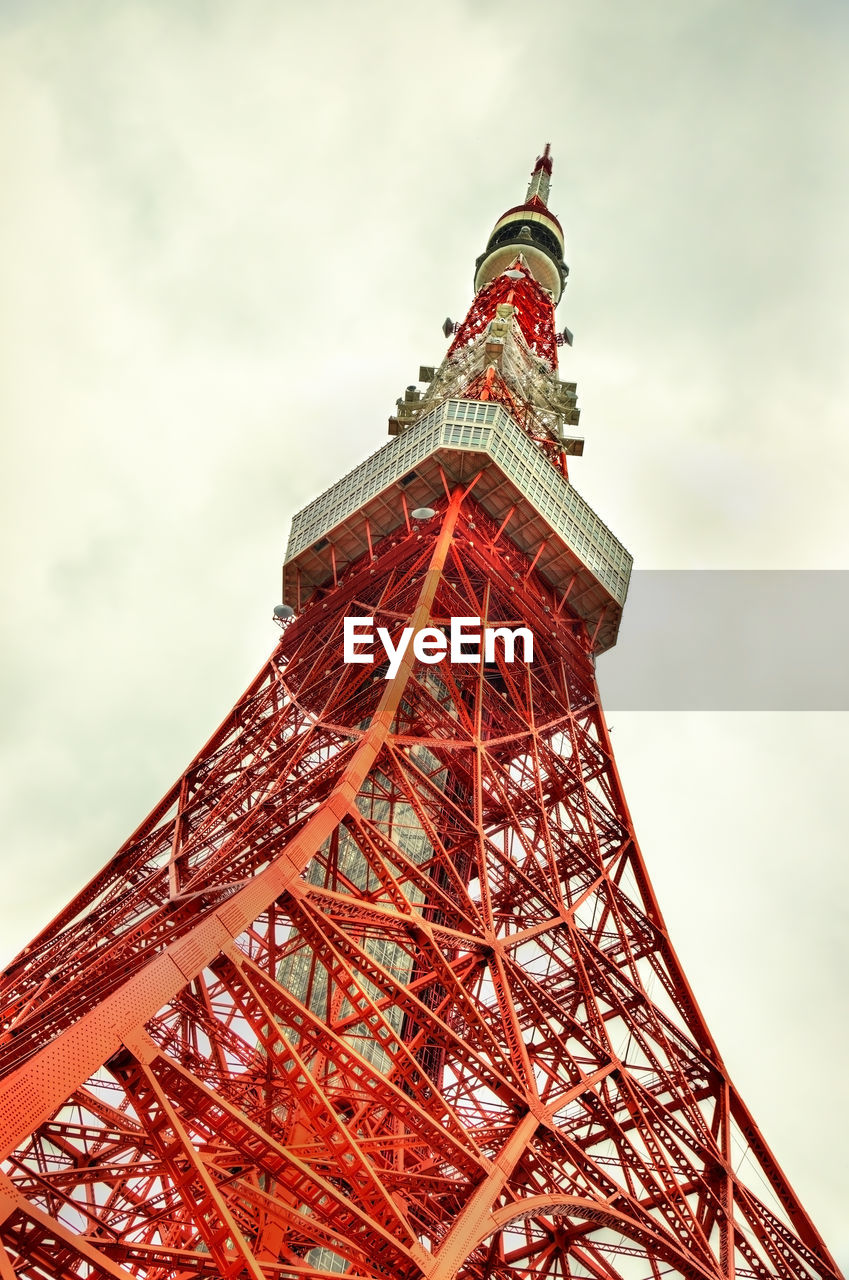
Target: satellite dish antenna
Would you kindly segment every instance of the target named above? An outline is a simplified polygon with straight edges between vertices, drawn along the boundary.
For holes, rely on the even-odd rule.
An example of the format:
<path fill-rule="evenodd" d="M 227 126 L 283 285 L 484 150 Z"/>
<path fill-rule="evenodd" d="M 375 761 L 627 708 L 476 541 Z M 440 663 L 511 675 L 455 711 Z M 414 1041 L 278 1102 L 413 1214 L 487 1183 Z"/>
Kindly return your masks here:
<path fill-rule="evenodd" d="M 428 507 L 419 507 L 412 510 L 411 515 L 413 519 L 420 520 L 428 520 L 436 515 L 435 509 Z"/>
<path fill-rule="evenodd" d="M 289 621 L 295 617 L 295 610 L 290 606 L 286 604 L 279 604 L 274 607 L 273 614 L 274 618 L 280 622 L 285 622 Z"/>

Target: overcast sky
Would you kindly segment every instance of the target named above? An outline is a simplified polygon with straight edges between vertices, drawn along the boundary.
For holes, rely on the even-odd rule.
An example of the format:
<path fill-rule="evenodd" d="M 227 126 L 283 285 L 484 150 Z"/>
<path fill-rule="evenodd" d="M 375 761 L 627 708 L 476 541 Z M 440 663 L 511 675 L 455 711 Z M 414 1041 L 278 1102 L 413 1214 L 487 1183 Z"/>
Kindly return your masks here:
<path fill-rule="evenodd" d="M 385 440 L 386 418 L 403 387 L 445 351 L 440 325 L 469 307 L 474 262 L 500 212 L 523 197 L 530 166 L 547 140 L 556 158 L 551 204 L 564 226 L 572 275 L 557 317 L 576 333 L 560 372 L 577 380 L 587 447 L 571 478 L 645 568 L 849 569 L 847 382 L 849 175 L 849 9 L 843 0 L 669 0 L 420 5 L 126 0 L 67 4 L 4 0 L 0 7 L 0 333 L 4 570 L 0 959 L 9 959 L 125 839 L 225 714 L 274 645 L 281 558 L 292 513 Z M 845 713 L 620 714 L 611 708 L 614 746 L 646 858 L 680 956 L 740 1089 L 839 1262 L 849 1267 L 846 785 L 849 725 Z M 828 616 L 813 616 L 800 663 L 814 663 Z"/>

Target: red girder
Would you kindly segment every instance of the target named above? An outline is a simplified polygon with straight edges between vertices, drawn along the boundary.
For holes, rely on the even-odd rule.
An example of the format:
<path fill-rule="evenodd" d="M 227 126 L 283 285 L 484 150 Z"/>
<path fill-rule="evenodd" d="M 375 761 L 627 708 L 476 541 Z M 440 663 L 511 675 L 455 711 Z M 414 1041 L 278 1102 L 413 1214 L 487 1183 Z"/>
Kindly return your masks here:
<path fill-rule="evenodd" d="M 557 344 L 554 323 L 554 307 L 550 296 L 518 258 L 512 265 L 509 273 L 503 273 L 479 290 L 467 315 L 459 327 L 448 350 L 448 356 L 454 355 L 480 335 L 496 316 L 497 307 L 501 304 L 512 305 L 523 336 L 529 347 L 540 359 L 544 360 L 552 372 L 557 370 Z"/>
<path fill-rule="evenodd" d="M 672 950 L 622 798 L 582 622 L 475 503 L 456 493 L 427 525 L 388 537 L 292 621 L 263 671 L 179 782 L 109 865 L 9 969 L 4 979 L 0 1095 L 5 1180 L 0 1185 L 0 1277 L 39 1278 L 319 1277 L 343 1267 L 351 1278 L 502 1280 L 581 1273 L 617 1280 L 640 1258 L 644 1274 L 837 1280 L 837 1270 L 734 1089 Z M 342 664 L 342 617 L 354 607 L 387 627 L 445 625 L 457 613 L 534 629 L 535 663 L 426 667 L 409 658 L 390 682 L 372 667 Z M 732 1140 L 759 1172 L 753 1188 L 734 1169 Z"/>

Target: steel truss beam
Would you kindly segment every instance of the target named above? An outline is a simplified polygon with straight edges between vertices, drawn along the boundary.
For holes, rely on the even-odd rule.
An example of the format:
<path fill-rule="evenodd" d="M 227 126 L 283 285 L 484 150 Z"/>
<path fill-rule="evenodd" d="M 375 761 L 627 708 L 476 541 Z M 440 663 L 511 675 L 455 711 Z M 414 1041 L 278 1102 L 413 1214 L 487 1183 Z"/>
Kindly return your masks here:
<path fill-rule="evenodd" d="M 726 1280 L 733 1275 L 810 1280 L 839 1274 L 735 1091 L 676 959 L 625 806 L 595 685 L 589 639 L 582 625 L 475 503 L 473 488 L 454 492 L 431 521 L 380 543 L 286 629 L 275 655 L 161 805 L 66 911 L 12 965 L 4 978 L 1 1108 L 5 1176 L 0 1277 L 315 1277 L 342 1268 L 351 1277 L 501 1278 L 583 1274 L 606 1280 L 652 1272 Z M 535 631 L 535 663 L 424 666 L 409 654 L 393 682 L 377 666 L 341 665 L 342 617 L 353 611 L 389 628 L 443 626 L 456 614 Z"/>

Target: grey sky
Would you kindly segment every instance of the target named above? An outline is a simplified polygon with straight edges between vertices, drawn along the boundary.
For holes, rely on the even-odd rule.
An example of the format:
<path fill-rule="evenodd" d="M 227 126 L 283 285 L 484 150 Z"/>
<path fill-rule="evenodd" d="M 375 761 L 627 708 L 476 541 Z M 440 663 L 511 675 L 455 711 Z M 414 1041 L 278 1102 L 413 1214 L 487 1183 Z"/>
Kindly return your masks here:
<path fill-rule="evenodd" d="M 556 157 L 551 205 L 563 221 L 572 276 L 558 315 L 577 335 L 562 372 L 578 380 L 586 452 L 572 479 L 645 568 L 849 568 L 847 393 L 849 8 L 822 0 L 548 3 L 431 4 L 139 3 L 7 4 L 0 7 L 0 334 L 4 559 L 1 956 L 8 959 L 126 837 L 230 707 L 271 647 L 282 554 L 291 513 L 384 441 L 386 417 L 402 388 L 445 351 L 440 324 L 468 308 L 474 260 L 499 213 L 522 197 L 530 164 L 549 139 Z M 672 936 L 727 1061 L 771 1144 L 840 1262 L 849 1267 L 845 794 L 849 749 L 845 714 L 617 714 L 612 717 L 620 770 Z M 820 618 L 812 618 L 805 662 L 816 662 Z"/>

